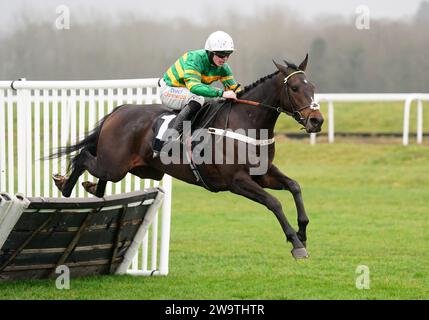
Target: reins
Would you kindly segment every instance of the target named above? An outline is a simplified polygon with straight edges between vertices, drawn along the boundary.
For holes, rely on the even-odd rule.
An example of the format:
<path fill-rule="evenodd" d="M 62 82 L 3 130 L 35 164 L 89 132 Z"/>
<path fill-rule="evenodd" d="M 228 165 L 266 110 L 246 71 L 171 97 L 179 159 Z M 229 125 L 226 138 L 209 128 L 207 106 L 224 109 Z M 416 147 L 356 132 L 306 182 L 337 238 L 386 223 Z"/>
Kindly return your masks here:
<path fill-rule="evenodd" d="M 264 107 L 275 110 L 279 113 L 283 112 L 286 113 L 288 113 L 284 110 L 283 110 L 279 107 L 277 107 L 262 103 L 250 100 L 249 100 L 238 99 L 234 101 L 237 103 L 241 103 L 258 107 Z"/>
<path fill-rule="evenodd" d="M 294 104 L 290 98 L 288 93 L 288 98 L 292 112 L 287 111 L 280 107 L 277 107 L 267 104 L 250 100 L 240 99 L 235 100 L 236 103 L 241 103 L 258 107 L 263 107 L 271 109 L 276 111 L 279 113 L 284 113 L 292 117 L 297 121 L 305 126 L 308 120 L 308 116 L 307 118 L 302 117 L 301 112 L 302 111 L 310 107 L 313 110 L 317 110 L 321 107 L 316 103 L 312 103 L 308 105 L 295 109 Z M 287 82 L 289 78 L 296 74 L 303 73 L 305 72 L 301 70 L 293 72 L 286 77 L 285 76 L 284 82 L 287 87 Z M 302 122 L 305 121 L 305 123 Z"/>
<path fill-rule="evenodd" d="M 295 118 L 297 117 L 295 116 L 301 112 L 301 111 L 311 107 L 312 105 L 313 104 L 307 105 L 297 110 L 293 110 L 293 112 L 290 112 L 285 110 L 280 107 L 277 107 L 267 104 L 254 101 L 250 100 L 238 99 L 234 101 L 237 103 L 241 103 L 258 107 L 263 107 L 271 109 L 276 111 L 279 113 L 284 113 Z M 290 106 L 293 108 L 293 105 Z"/>

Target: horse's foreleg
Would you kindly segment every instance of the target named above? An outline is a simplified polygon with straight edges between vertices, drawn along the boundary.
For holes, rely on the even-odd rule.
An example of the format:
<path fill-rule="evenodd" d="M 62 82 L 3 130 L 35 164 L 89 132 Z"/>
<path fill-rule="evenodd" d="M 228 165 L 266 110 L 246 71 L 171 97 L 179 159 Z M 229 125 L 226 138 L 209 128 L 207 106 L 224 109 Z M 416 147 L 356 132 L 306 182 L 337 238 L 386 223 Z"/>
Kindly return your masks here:
<path fill-rule="evenodd" d="M 309 220 L 304 207 L 300 185 L 294 180 L 288 177 L 281 172 L 275 165 L 271 166 L 266 175 L 263 176 L 259 179 L 257 181 L 261 187 L 265 188 L 269 188 L 273 189 L 280 190 L 286 189 L 292 193 L 297 210 L 297 217 L 299 229 L 297 234 L 299 238 L 305 246 L 307 238 L 306 234 L 306 230 Z"/>
<path fill-rule="evenodd" d="M 291 242 L 293 246 L 292 255 L 296 258 L 305 258 L 309 256 L 304 246 L 298 237 L 295 231 L 289 223 L 282 209 L 281 203 L 274 197 L 265 191 L 259 184 L 252 180 L 250 176 L 245 173 L 239 173 L 235 176 L 230 189 L 231 192 L 241 195 L 264 205 L 275 214 L 286 236 L 287 241 Z"/>

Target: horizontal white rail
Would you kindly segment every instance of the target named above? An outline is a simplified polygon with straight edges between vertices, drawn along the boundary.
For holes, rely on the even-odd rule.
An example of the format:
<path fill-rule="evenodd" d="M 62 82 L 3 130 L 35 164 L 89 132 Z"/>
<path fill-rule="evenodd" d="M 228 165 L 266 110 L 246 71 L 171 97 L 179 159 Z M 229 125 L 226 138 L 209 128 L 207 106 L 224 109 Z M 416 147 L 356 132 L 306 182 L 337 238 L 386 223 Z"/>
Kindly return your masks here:
<path fill-rule="evenodd" d="M 329 93 L 325 94 L 316 94 L 314 99 L 318 102 L 328 102 L 328 139 L 329 143 L 333 143 L 335 134 L 334 125 L 334 102 L 404 102 L 403 131 L 403 145 L 408 145 L 409 143 L 410 110 L 413 101 L 417 101 L 417 143 L 421 144 L 423 140 L 423 106 L 422 101 L 429 101 L 429 94 L 421 93 L 373 93 L 367 94 L 363 93 L 349 94 L 338 94 Z M 313 134 L 310 138 L 310 143 L 314 144 L 316 140 Z"/>
<path fill-rule="evenodd" d="M 420 94 L 400 93 L 371 93 L 367 94 L 363 93 L 349 94 L 341 94 L 327 93 L 325 94 L 315 94 L 315 100 L 322 102 L 336 101 L 347 102 L 362 102 L 375 101 L 373 102 L 382 101 L 403 101 L 407 99 L 411 95 L 418 95 Z"/>
<path fill-rule="evenodd" d="M 132 79 L 110 80 L 94 80 L 72 81 L 30 81 L 24 80 L 4 81 L 0 81 L 0 88 L 13 89 L 80 89 L 93 88 L 106 89 L 110 88 L 114 89 L 119 88 L 134 88 L 143 87 L 156 86 L 159 78 L 148 78 L 146 79 Z"/>

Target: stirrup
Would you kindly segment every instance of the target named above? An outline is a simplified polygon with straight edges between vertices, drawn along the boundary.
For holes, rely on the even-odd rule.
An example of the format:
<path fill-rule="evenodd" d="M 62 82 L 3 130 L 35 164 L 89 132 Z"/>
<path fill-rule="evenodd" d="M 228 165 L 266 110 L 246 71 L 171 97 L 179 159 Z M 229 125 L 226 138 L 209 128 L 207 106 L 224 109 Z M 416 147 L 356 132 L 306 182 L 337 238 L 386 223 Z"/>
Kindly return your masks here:
<path fill-rule="evenodd" d="M 182 140 L 183 136 L 183 130 L 179 135 L 174 141 L 176 141 L 183 142 L 183 138 Z"/>
<path fill-rule="evenodd" d="M 181 132 L 178 136 L 173 138 L 174 137 L 170 136 L 169 135 L 168 140 L 164 141 L 163 146 L 169 143 L 175 142 L 176 141 L 180 141 L 182 140 L 183 132 Z"/>

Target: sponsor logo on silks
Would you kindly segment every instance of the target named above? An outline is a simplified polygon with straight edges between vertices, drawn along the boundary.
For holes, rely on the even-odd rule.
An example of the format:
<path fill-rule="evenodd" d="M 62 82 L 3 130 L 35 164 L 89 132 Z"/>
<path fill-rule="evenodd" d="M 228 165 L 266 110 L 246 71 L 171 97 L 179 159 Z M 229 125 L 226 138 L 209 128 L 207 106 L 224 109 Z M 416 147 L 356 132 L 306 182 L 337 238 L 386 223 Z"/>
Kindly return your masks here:
<path fill-rule="evenodd" d="M 184 94 L 179 95 L 170 93 L 166 93 L 165 96 L 170 97 L 177 99 L 179 99 L 183 100 L 187 99 L 187 95 L 182 95 Z"/>
<path fill-rule="evenodd" d="M 171 88 L 170 91 L 171 93 L 178 94 L 183 94 L 183 89 L 181 88 L 175 89 L 177 88 Z"/>

